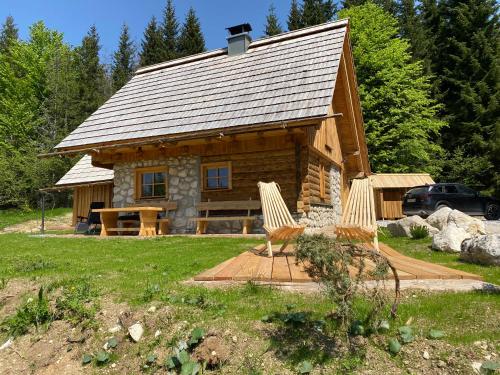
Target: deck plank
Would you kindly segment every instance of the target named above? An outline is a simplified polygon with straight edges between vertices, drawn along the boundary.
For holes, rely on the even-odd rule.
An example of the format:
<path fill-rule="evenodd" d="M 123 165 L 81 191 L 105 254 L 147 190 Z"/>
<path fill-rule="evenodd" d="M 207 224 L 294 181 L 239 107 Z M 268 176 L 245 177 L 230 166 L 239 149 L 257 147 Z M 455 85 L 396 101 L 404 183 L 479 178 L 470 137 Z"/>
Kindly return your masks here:
<path fill-rule="evenodd" d="M 195 282 L 196 281 L 213 281 L 214 279 L 214 275 L 221 271 L 223 269 L 227 267 L 236 257 L 233 257 L 219 264 L 214 267 L 204 271 L 194 277 Z"/>
<path fill-rule="evenodd" d="M 287 261 L 286 256 L 275 256 L 274 259 L 273 264 L 272 277 L 272 281 L 281 282 L 290 282 L 291 278 L 289 266 Z"/>

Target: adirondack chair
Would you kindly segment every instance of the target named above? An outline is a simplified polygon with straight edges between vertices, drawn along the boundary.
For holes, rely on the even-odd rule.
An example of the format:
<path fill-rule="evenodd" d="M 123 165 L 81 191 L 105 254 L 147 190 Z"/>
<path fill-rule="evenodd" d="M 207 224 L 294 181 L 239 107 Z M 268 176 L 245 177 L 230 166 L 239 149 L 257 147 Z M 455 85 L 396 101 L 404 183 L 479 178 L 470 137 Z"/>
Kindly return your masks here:
<path fill-rule="evenodd" d="M 376 218 L 373 188 L 368 177 L 363 179 L 353 179 L 351 188 L 346 206 L 340 224 L 336 226 L 335 231 L 338 238 L 342 238 L 350 240 L 359 240 L 371 242 L 376 250 L 379 251 Z"/>
<path fill-rule="evenodd" d="M 263 227 L 266 232 L 266 243 L 269 257 L 273 257 L 272 246 L 272 241 L 284 241 L 284 244 L 281 246 L 280 251 L 284 250 L 289 242 L 303 232 L 305 227 L 297 224 L 291 215 L 280 193 L 279 185 L 274 182 L 267 183 L 259 182 L 258 185 L 260 196 L 264 221 Z"/>

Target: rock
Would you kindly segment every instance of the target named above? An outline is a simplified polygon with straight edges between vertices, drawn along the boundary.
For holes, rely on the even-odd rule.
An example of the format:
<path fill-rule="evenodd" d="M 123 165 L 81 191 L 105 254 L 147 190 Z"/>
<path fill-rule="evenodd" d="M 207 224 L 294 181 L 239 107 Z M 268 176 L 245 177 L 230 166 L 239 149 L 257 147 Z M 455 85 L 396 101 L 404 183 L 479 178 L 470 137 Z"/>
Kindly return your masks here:
<path fill-rule="evenodd" d="M 136 323 L 128 328 L 128 332 L 130 336 L 134 342 L 138 342 L 141 338 L 144 332 L 144 330 L 141 324 L 140 323 Z"/>
<path fill-rule="evenodd" d="M 426 222 L 430 225 L 440 230 L 444 229 L 447 226 L 448 220 L 449 215 L 452 210 L 451 208 L 447 207 L 443 207 L 427 217 Z"/>
<path fill-rule="evenodd" d="M 480 362 L 472 362 L 471 367 L 472 365 L 473 370 L 476 374 L 480 374 L 481 373 L 481 369 L 482 363 Z"/>
<path fill-rule="evenodd" d="M 493 265 L 500 266 L 500 234 L 491 234 L 485 235 L 476 236 L 470 239 L 465 240 L 462 244 L 460 258 L 468 262 L 487 265 Z"/>
<path fill-rule="evenodd" d="M 117 325 L 113 327 L 108 330 L 109 333 L 113 333 L 113 334 L 118 332 L 120 331 L 122 327 L 119 325 Z"/>
<path fill-rule="evenodd" d="M 13 338 L 9 338 L 5 343 L 0 346 L 0 351 L 3 350 L 7 349 L 8 348 L 12 345 L 13 341 Z"/>
<path fill-rule="evenodd" d="M 161 335 L 161 331 L 160 330 L 156 330 L 154 337 L 156 338 L 160 336 Z"/>
<path fill-rule="evenodd" d="M 429 231 L 429 236 L 432 236 L 438 232 L 438 229 L 428 224 L 424 219 L 417 215 L 407 217 L 396 221 L 392 223 L 389 223 L 387 227 L 393 236 L 400 237 L 411 237 L 411 233 L 410 231 L 412 226 L 425 226 Z"/>
<path fill-rule="evenodd" d="M 157 310 L 156 306 L 152 305 L 147 311 L 148 313 L 152 313 L 156 312 L 156 308 Z"/>
<path fill-rule="evenodd" d="M 238 341 L 237 336 L 233 336 L 232 339 L 233 342 L 236 343 Z"/>
<path fill-rule="evenodd" d="M 431 357 L 430 356 L 428 352 L 429 351 L 424 351 L 422 355 L 423 358 L 427 360 Z"/>
<path fill-rule="evenodd" d="M 453 223 L 458 227 L 464 229 L 468 233 L 472 235 L 481 234 L 486 234 L 485 225 L 481 220 L 474 218 L 458 210 L 453 210 L 449 213 L 448 220 L 448 225 Z"/>
<path fill-rule="evenodd" d="M 446 367 L 446 363 L 442 360 L 439 360 L 437 363 L 437 367 L 439 368 L 443 368 Z"/>
<path fill-rule="evenodd" d="M 445 229 L 434 235 L 431 247 L 434 250 L 448 252 L 460 252 L 462 243 L 464 240 L 472 236 L 462 228 L 457 227 L 455 224 L 449 224 Z"/>

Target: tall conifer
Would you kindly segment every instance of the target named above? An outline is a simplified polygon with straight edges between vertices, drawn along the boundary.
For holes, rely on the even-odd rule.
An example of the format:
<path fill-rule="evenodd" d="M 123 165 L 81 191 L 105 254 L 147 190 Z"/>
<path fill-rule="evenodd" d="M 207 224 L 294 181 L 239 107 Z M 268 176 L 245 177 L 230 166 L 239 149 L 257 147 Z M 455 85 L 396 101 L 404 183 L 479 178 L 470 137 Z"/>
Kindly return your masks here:
<path fill-rule="evenodd" d="M 180 57 L 187 56 L 203 52 L 205 51 L 205 42 L 204 37 L 202 33 L 200 23 L 197 17 L 193 8 L 191 7 L 188 12 L 181 31 L 178 42 L 178 53 Z"/>
<path fill-rule="evenodd" d="M 177 19 L 176 20 L 175 9 L 172 0 L 168 0 L 166 5 L 163 24 L 162 29 L 162 33 L 164 48 L 164 60 L 168 61 L 177 58 L 177 45 L 179 33 L 179 27 Z"/>
<path fill-rule="evenodd" d="M 290 10 L 287 21 L 287 26 L 289 31 L 300 29 L 302 24 L 301 17 L 301 13 L 297 0 L 292 0 Z"/>
<path fill-rule="evenodd" d="M 425 58 L 426 53 L 425 48 L 425 37 L 426 39 L 425 31 L 416 7 L 414 0 L 401 0 L 399 7 L 400 7 L 399 14 L 400 32 L 401 36 L 409 40 L 413 61 L 421 60 Z"/>
<path fill-rule="evenodd" d="M 336 13 L 336 8 L 335 3 L 331 0 L 304 0 L 301 9 L 301 26 L 303 27 L 312 26 L 330 21 Z"/>
<path fill-rule="evenodd" d="M 0 53 L 6 53 L 10 48 L 12 44 L 18 40 L 18 30 L 14 22 L 13 17 L 9 15 L 6 19 L 4 23 L 0 32 Z"/>
<path fill-rule="evenodd" d="M 266 18 L 265 35 L 267 36 L 271 36 L 279 34 L 283 32 L 277 16 L 276 13 L 275 8 L 273 4 L 271 4 L 269 8 L 269 10 L 268 14 Z"/>
<path fill-rule="evenodd" d="M 140 66 L 146 66 L 156 64 L 164 61 L 164 43 L 161 30 L 159 28 L 155 17 L 153 16 L 145 29 L 143 39 L 141 43 L 140 62 Z"/>
<path fill-rule="evenodd" d="M 118 90 L 129 81 L 133 74 L 135 61 L 135 50 L 133 43 L 130 39 L 129 29 L 127 25 L 123 24 L 120 36 L 118 49 L 114 54 L 112 68 L 112 82 L 113 92 Z"/>

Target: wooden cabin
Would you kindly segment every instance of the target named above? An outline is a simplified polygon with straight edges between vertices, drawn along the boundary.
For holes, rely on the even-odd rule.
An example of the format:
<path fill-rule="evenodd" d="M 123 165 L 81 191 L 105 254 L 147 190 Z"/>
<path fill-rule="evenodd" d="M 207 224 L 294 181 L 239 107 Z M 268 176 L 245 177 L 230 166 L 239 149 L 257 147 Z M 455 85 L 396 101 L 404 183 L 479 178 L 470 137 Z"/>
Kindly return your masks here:
<path fill-rule="evenodd" d="M 368 176 L 370 171 L 361 110 L 349 36 L 349 20 L 341 20 L 251 41 L 248 24 L 230 28 L 228 47 L 139 69 L 131 80 L 57 146 L 53 155 L 89 154 L 93 166 L 114 172 L 112 205 L 118 207 L 157 204 L 169 200 L 178 203 L 171 230 L 175 233 L 193 232 L 194 224 L 190 219 L 200 214 L 197 208 L 200 202 L 240 202 L 259 199 L 257 181 L 277 181 L 289 209 L 302 223 L 315 227 L 336 223 L 348 195 L 350 178 Z M 209 231 L 235 231 L 240 230 L 225 223 L 214 224 Z M 258 231 L 259 223 L 253 229 Z"/>
<path fill-rule="evenodd" d="M 407 191 L 416 186 L 428 184 L 434 184 L 432 177 L 426 173 L 378 173 L 370 176 L 371 181 L 374 191 L 375 202 L 377 219 L 399 219 L 405 216 L 402 209 L 403 198 Z"/>
<path fill-rule="evenodd" d="M 91 202 L 104 202 L 106 207 L 112 207 L 114 170 L 92 166 L 90 155 L 85 155 L 56 183 L 55 188 L 60 190 L 73 189 L 73 199 L 72 222 L 75 226 L 78 216 L 87 217 Z"/>

